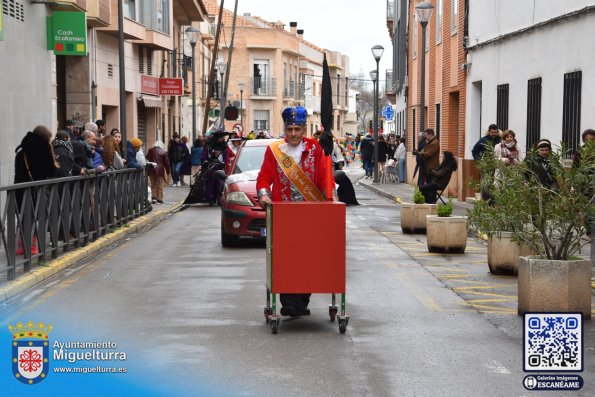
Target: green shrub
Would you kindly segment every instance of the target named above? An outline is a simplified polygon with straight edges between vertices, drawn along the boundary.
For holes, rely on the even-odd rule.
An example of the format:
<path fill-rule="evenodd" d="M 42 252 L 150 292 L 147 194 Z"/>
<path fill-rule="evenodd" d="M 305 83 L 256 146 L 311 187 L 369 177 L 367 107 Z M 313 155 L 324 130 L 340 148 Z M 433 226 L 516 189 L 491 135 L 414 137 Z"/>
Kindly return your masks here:
<path fill-rule="evenodd" d="M 425 202 L 425 198 L 416 185 L 414 189 L 413 200 L 414 204 L 424 204 Z"/>
<path fill-rule="evenodd" d="M 439 204 L 437 207 L 437 215 L 440 217 L 448 217 L 452 215 L 453 208 L 451 200 L 449 199 L 448 203 L 444 204 Z"/>

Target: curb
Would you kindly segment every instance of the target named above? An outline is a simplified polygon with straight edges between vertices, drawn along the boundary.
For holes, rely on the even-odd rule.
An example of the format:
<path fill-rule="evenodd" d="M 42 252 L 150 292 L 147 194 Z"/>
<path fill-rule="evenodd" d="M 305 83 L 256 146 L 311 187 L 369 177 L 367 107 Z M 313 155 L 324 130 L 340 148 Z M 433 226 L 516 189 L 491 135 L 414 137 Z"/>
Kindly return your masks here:
<path fill-rule="evenodd" d="M 389 199 L 398 203 L 401 203 L 401 198 L 399 197 L 383 191 L 376 187 L 370 184 L 362 183 L 358 181 L 357 185 L 361 186 L 373 192 Z"/>
<path fill-rule="evenodd" d="M 180 203 L 167 209 L 155 212 L 151 215 L 145 215 L 110 233 L 83 247 L 67 253 L 54 260 L 51 261 L 44 265 L 40 265 L 30 272 L 0 288 L 0 305 L 13 297 L 41 283 L 65 269 L 74 265 L 102 249 L 111 245 L 119 241 L 132 234 L 151 228 L 157 223 L 162 221 L 169 215 L 179 210 L 184 205 Z"/>

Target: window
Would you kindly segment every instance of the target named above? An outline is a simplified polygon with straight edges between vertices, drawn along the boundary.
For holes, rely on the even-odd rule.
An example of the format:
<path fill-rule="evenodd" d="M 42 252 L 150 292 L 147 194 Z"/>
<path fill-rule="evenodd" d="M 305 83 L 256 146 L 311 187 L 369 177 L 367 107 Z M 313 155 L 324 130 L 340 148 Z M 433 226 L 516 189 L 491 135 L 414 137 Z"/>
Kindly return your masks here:
<path fill-rule="evenodd" d="M 539 142 L 540 138 L 541 104 L 542 78 L 535 78 L 528 80 L 527 112 L 527 125 L 526 129 L 527 133 L 526 138 L 526 149 L 528 150 L 533 147 Z"/>
<path fill-rule="evenodd" d="M 254 130 L 268 130 L 269 128 L 269 111 L 267 110 L 254 110 L 253 116 L 254 122 Z"/>
<path fill-rule="evenodd" d="M 267 95 L 268 71 L 268 60 L 255 60 L 253 67 L 253 93 L 256 95 Z"/>
<path fill-rule="evenodd" d="M 157 0 L 156 26 L 156 29 L 162 33 L 169 34 L 169 0 Z"/>
<path fill-rule="evenodd" d="M 146 52 L 147 71 L 148 76 L 149 75 L 152 76 L 152 72 L 153 50 L 147 47 Z"/>
<path fill-rule="evenodd" d="M 341 123 L 340 125 L 341 118 L 340 120 L 340 115 L 337 115 L 337 120 L 336 129 L 339 133 L 341 129 Z"/>
<path fill-rule="evenodd" d="M 575 71 L 577 72 L 568 73 L 564 75 L 563 111 L 562 140 L 564 144 L 568 145 L 568 149 L 577 149 L 580 142 L 580 129 L 581 107 L 581 93 L 582 71 Z M 566 157 L 570 157 L 573 150 L 567 152 Z"/>
<path fill-rule="evenodd" d="M 443 13 L 443 0 L 439 0 L 437 1 L 436 20 L 436 43 L 441 43 L 442 39 L 442 35 Z"/>
<path fill-rule="evenodd" d="M 132 20 L 136 20 L 136 0 L 124 0 L 123 6 L 124 16 L 125 17 Z"/>
<path fill-rule="evenodd" d="M 349 80 L 347 76 L 345 79 L 345 105 L 348 106 L 349 106 Z"/>
<path fill-rule="evenodd" d="M 496 120 L 498 128 L 503 131 L 508 128 L 508 120 L 509 98 L 509 84 L 503 84 L 497 86 L 497 115 Z"/>
<path fill-rule="evenodd" d="M 144 74 L 144 47 L 139 47 L 139 72 L 140 74 Z"/>
<path fill-rule="evenodd" d="M 441 104 L 436 104 L 435 125 L 435 131 L 436 137 L 439 141 L 440 137 L 441 115 Z"/>
<path fill-rule="evenodd" d="M 452 0 L 451 11 L 451 33 L 455 33 L 457 32 L 458 12 L 458 0 Z"/>
<path fill-rule="evenodd" d="M 417 15 L 414 14 L 413 31 L 413 58 L 417 57 L 418 37 L 418 30 Z"/>

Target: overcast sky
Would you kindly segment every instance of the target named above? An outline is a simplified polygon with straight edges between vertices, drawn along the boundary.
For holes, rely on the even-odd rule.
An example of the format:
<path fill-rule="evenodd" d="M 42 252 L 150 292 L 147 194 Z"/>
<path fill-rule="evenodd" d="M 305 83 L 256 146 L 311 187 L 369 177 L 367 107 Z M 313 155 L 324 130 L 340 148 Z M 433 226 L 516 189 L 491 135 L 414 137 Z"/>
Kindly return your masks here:
<path fill-rule="evenodd" d="M 238 0 L 238 14 L 250 13 L 254 16 L 259 16 L 264 19 L 273 22 L 279 20 L 286 24 L 288 30 L 290 21 L 298 22 L 298 29 L 304 29 L 304 39 L 326 49 L 338 51 L 350 57 L 350 71 L 353 75 L 363 69 L 365 76 L 369 78 L 369 71 L 375 69 L 375 61 L 370 49 L 377 44 L 382 45 L 385 50 L 380 62 L 380 77 L 384 79 L 384 71 L 391 68 L 392 46 L 386 23 L 386 0 L 299 0 L 295 1 L 279 0 Z M 226 0 L 223 6 L 227 9 L 233 11 L 235 0 Z"/>

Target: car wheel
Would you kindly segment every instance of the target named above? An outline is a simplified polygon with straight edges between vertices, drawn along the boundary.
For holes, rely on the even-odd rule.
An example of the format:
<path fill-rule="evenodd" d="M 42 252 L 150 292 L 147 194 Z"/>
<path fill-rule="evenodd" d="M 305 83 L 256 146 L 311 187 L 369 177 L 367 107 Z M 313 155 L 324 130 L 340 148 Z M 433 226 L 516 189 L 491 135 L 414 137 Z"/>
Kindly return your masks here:
<path fill-rule="evenodd" d="M 226 233 L 224 228 L 223 219 L 221 221 L 221 243 L 223 247 L 232 247 L 236 246 L 239 240 L 239 236 L 234 235 Z"/>

